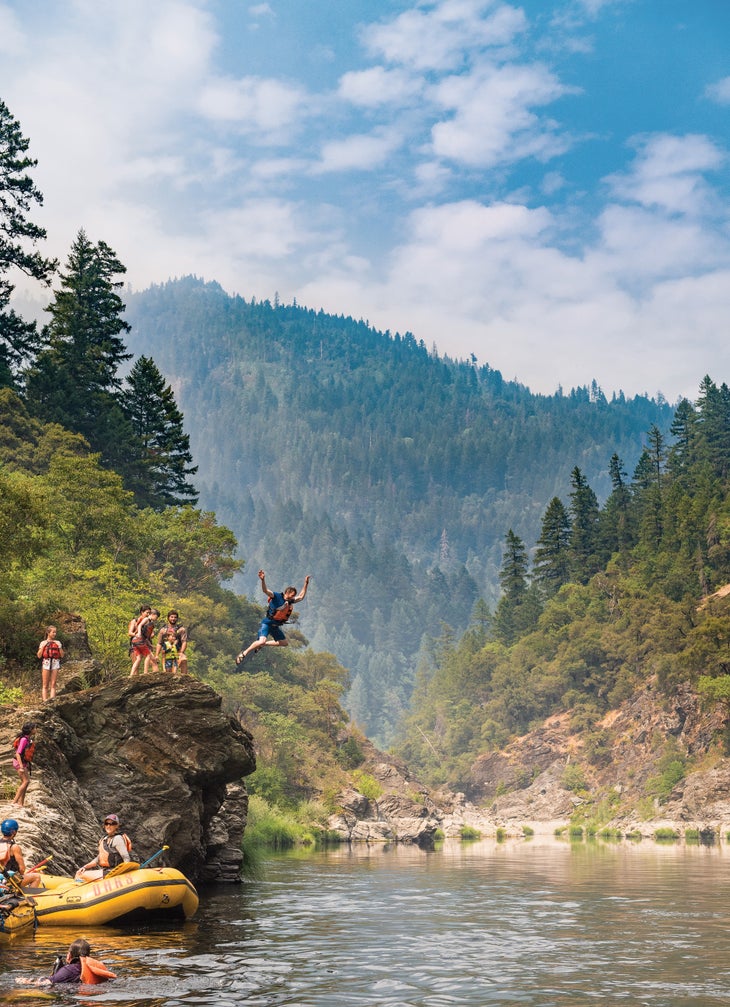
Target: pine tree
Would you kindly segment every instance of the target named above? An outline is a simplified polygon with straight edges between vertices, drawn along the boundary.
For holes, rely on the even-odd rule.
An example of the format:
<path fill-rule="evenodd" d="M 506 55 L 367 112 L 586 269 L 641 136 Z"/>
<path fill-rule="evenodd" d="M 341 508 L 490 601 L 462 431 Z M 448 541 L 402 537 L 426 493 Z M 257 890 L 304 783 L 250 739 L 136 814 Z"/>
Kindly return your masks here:
<path fill-rule="evenodd" d="M 37 161 L 27 156 L 29 141 L 22 136 L 19 123 L 13 118 L 4 102 L 0 101 L 0 386 L 15 386 L 21 365 L 32 355 L 37 341 L 36 322 L 26 323 L 8 305 L 15 286 L 5 276 L 13 268 L 49 286 L 58 261 L 44 258 L 33 246 L 46 237 L 46 230 L 27 219 L 32 204 L 42 205 L 43 198 L 28 172 L 37 165 Z"/>
<path fill-rule="evenodd" d="M 599 510 L 597 497 L 580 469 L 576 465 L 571 474 L 571 484 L 573 488 L 570 495 L 571 539 L 571 569 L 572 577 L 579 582 L 584 583 L 600 568 L 599 549 Z"/>
<path fill-rule="evenodd" d="M 164 378 L 151 358 L 142 355 L 135 363 L 126 381 L 124 409 L 134 436 L 133 451 L 137 452 L 138 467 L 135 490 L 139 503 L 159 509 L 166 506 L 197 502 L 197 493 L 187 478 L 197 472 L 197 466 L 193 466 L 189 437 L 183 430 L 183 415 L 177 407 L 171 386 L 165 384 Z"/>
<path fill-rule="evenodd" d="M 120 401 L 121 379 L 118 373 L 120 365 L 130 358 L 121 335 L 131 328 L 122 316 L 125 306 L 117 291 L 123 284 L 117 277 L 127 271 L 110 247 L 103 241 L 93 244 L 81 229 L 73 245 L 58 289 L 48 309 L 52 319 L 43 331 L 46 344 L 28 373 L 26 384 L 29 405 L 41 419 L 56 422 L 85 437 L 93 449 L 101 453 L 103 464 L 118 468 L 123 474 L 128 433 Z"/>
<path fill-rule="evenodd" d="M 558 497 L 554 497 L 549 503 L 542 521 L 541 534 L 537 541 L 533 571 L 534 580 L 546 595 L 550 596 L 569 580 L 570 570 L 570 520 L 565 506 Z"/>
<path fill-rule="evenodd" d="M 502 643 L 512 644 L 528 626 L 532 612 L 532 606 L 527 606 L 528 592 L 527 574 L 528 570 L 527 550 L 522 539 L 509 529 L 505 541 L 505 550 L 500 575 L 500 583 L 503 593 L 495 612 L 493 625 L 496 636 Z"/>

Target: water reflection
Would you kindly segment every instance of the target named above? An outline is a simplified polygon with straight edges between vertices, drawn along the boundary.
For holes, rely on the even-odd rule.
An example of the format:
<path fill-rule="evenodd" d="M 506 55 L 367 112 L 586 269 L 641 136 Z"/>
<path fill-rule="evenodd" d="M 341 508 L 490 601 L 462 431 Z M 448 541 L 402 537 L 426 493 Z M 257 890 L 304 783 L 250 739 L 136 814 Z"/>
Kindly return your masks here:
<path fill-rule="evenodd" d="M 198 917 L 184 925 L 141 926 L 125 931 L 105 927 L 82 934 L 121 978 L 96 990 L 88 1002 L 169 1007 L 252 1005 L 427 1007 L 503 1005 L 626 1004 L 659 1007 L 709 1007 L 730 1002 L 730 969 L 725 960 L 727 917 L 724 892 L 730 870 L 730 855 L 725 848 L 591 843 L 573 844 L 537 839 L 527 841 L 448 843 L 436 853 L 409 847 L 358 847 L 276 857 L 265 862 L 261 877 L 237 887 L 203 891 Z M 80 934 L 58 928 L 40 928 L 34 937 L 18 938 L 1 946 L 0 994 L 12 997 L 14 974 L 44 974 L 58 951 Z M 79 1002 L 79 991 L 52 994 L 52 998 Z"/>

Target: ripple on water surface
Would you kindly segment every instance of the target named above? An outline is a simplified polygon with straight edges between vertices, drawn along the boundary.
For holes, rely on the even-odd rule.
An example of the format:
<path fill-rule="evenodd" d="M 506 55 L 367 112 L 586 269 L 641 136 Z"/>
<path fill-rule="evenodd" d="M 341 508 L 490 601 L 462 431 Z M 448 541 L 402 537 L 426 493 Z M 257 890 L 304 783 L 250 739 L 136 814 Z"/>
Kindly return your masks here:
<path fill-rule="evenodd" d="M 659 1007 L 712 1007 L 730 1002 L 730 971 L 726 963 L 728 923 L 724 894 L 730 870 L 730 853 L 725 850 L 617 846 L 517 841 L 498 844 L 485 841 L 468 847 L 454 843 L 432 854 L 411 848 L 365 848 L 271 858 L 264 864 L 261 877 L 236 887 L 204 890 L 196 919 L 180 926 L 140 926 L 130 931 L 108 928 L 84 932 L 94 950 L 121 976 L 116 982 L 93 989 L 94 1002 L 153 1007 L 227 1007 L 235 1004 L 310 1007 L 435 1007 L 525 1004 L 546 1007 L 599 1003 Z M 41 927 L 35 935 L 1 944 L 0 993 L 8 1003 L 16 1001 L 15 975 L 46 974 L 55 955 L 80 933 Z M 84 999 L 77 988 L 53 992 L 51 999 L 76 1003 Z"/>

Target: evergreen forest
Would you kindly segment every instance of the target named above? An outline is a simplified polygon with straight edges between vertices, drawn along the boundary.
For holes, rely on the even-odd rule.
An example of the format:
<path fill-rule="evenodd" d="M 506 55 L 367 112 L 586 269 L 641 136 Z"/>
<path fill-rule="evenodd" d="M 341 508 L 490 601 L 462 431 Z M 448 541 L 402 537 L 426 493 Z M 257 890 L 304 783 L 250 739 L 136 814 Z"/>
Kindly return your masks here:
<path fill-rule="evenodd" d="M 300 585 L 306 572 L 313 576 L 310 596 L 300 608 L 302 625 L 315 648 L 332 652 L 352 675 L 346 706 L 368 735 L 383 745 L 391 742 L 410 703 L 419 659 L 446 625 L 456 635 L 463 633 L 480 598 L 493 610 L 498 600 L 504 534 L 510 527 L 532 548 L 538 536 L 542 511 L 550 498 L 568 493 L 576 465 L 600 500 L 611 493 L 610 458 L 617 452 L 631 472 L 639 461 L 651 427 L 667 434 L 673 411 L 663 398 L 606 396 L 597 384 L 541 397 L 485 365 L 441 357 L 411 335 L 376 331 L 365 322 L 300 307 L 228 296 L 219 285 L 188 277 L 129 296 L 126 317 L 132 326 L 127 343 L 154 356 L 169 379 L 183 408 L 198 469 L 196 485 L 202 501 L 235 533 L 248 566 L 235 582 L 239 590 L 261 598 L 255 571 L 263 566 L 271 583 Z"/>
<path fill-rule="evenodd" d="M 425 781 L 469 792 L 473 762 L 558 713 L 568 715 L 589 765 L 600 766 L 609 757 L 604 715 L 650 681 L 669 702 L 684 682 L 712 702 L 730 705 L 730 388 L 710 375 L 698 379 L 697 398 L 670 406 L 662 397 L 605 395 L 597 384 L 540 397 L 481 363 L 446 359 L 408 333 L 377 332 L 368 323 L 291 305 L 231 297 L 216 284 L 189 277 L 133 295 L 123 290 L 125 267 L 107 242 L 80 229 L 63 264 L 42 256 L 45 232 L 32 221 L 42 196 L 33 183 L 29 142 L 3 102 L 0 104 L 0 551 L 0 702 L 10 709 L 38 698 L 36 650 L 46 625 L 71 613 L 83 617 L 103 678 L 128 674 L 127 623 L 143 601 L 178 609 L 191 634 L 191 671 L 214 686 L 255 735 L 260 765 L 248 788 L 273 803 L 290 807 L 313 798 L 329 802 L 363 758 L 363 729 L 380 744 L 390 744 Z M 232 656 L 254 638 L 263 611 L 256 573 L 261 566 L 275 589 L 313 577 L 309 593 L 287 629 L 290 648 L 264 651 L 238 670 Z M 18 269 L 48 292 L 42 324 L 18 315 L 12 297 Z M 688 753 L 666 752 L 674 777 L 688 769 Z"/>

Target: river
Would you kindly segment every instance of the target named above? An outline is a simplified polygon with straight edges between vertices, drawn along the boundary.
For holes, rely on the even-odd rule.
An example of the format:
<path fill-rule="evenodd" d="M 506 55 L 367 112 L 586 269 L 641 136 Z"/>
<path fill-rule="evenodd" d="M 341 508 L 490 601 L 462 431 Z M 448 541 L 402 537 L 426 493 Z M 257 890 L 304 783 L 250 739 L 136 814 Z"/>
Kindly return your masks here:
<path fill-rule="evenodd" d="M 125 1005 L 129 1007 L 216 1007 L 288 1005 L 304 1007 L 438 1007 L 627 1005 L 634 1007 L 709 1007 L 730 1003 L 729 916 L 730 851 L 725 847 L 591 842 L 575 843 L 536 838 L 529 840 L 450 842 L 432 853 L 409 847 L 363 847 L 271 856 L 263 861 L 258 877 L 239 886 L 202 890 L 199 914 L 190 923 L 90 930 L 83 934 L 49 927 L 0 945 L 0 995 L 5 1003 L 41 1003 L 34 993 L 13 986 L 16 975 L 46 975 L 55 953 L 82 935 L 120 978 L 86 996 L 73 987 L 45 995 L 45 1002 Z"/>

